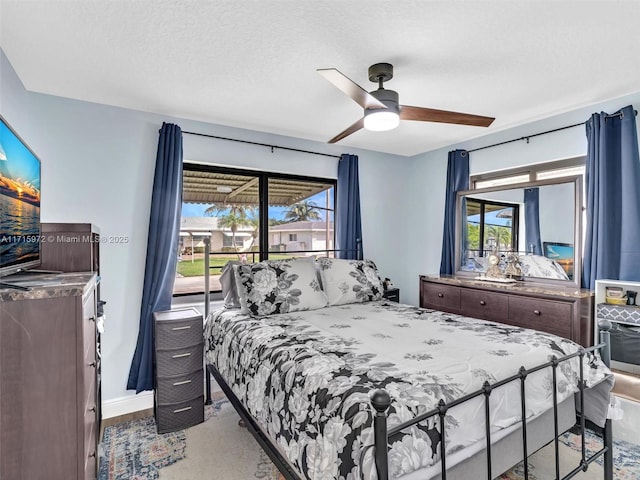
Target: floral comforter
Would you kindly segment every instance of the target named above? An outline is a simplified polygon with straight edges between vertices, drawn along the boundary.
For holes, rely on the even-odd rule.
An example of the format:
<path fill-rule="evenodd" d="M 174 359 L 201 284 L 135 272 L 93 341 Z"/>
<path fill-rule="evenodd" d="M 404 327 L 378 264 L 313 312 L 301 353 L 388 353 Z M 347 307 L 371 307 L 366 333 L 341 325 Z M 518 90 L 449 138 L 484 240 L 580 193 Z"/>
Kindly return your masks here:
<path fill-rule="evenodd" d="M 378 388 L 385 388 L 392 398 L 388 424 L 393 426 L 435 407 L 440 399 L 450 401 L 480 388 L 485 380 L 493 382 L 515 374 L 520 366 L 531 367 L 545 362 L 553 355 L 559 357 L 577 351 L 579 345 L 553 335 L 406 305 L 380 301 L 253 318 L 233 310 L 220 310 L 212 313 L 205 327 L 206 361 L 215 366 L 235 394 L 294 467 L 306 478 L 316 480 L 359 480 L 359 458 L 362 447 L 373 443 L 371 393 Z M 389 446 L 390 478 L 396 478 L 438 463 L 441 446 L 438 421 L 434 418 L 406 431 Z M 449 410 L 446 419 L 446 454 L 459 451 L 484 439 L 483 399 L 479 398 Z M 492 392 L 492 429 L 497 432 L 520 421 L 520 384 L 514 382 Z M 526 387 L 527 417 L 534 417 L 552 406 L 552 386 L 550 368 L 528 375 Z M 580 359 L 576 357 L 558 367 L 559 402 L 577 390 Z M 596 384 L 608 371 L 597 356 L 584 356 L 586 385 Z M 372 457 L 367 455 L 363 467 L 365 478 L 375 478 Z"/>

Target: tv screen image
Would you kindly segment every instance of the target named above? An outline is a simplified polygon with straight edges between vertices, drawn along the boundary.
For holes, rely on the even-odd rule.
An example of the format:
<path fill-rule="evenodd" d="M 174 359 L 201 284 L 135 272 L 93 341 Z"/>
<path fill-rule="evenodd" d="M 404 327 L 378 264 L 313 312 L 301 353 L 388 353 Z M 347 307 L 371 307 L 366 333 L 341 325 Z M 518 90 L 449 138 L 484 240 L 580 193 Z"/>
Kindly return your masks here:
<path fill-rule="evenodd" d="M 556 242 L 543 242 L 544 253 L 546 257 L 555 260 L 565 271 L 569 279 L 573 279 L 574 267 L 574 249 L 573 244 Z"/>
<path fill-rule="evenodd" d="M 27 268 L 40 265 L 40 198 L 41 166 L 38 158 L 1 116 L 0 119 L 0 277 Z"/>

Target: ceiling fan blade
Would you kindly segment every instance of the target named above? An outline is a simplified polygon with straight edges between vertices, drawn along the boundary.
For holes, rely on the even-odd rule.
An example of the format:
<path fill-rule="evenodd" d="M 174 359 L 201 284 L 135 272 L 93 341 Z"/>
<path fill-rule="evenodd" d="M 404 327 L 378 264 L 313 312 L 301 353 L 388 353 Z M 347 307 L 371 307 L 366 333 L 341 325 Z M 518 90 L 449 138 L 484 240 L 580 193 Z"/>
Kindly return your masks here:
<path fill-rule="evenodd" d="M 368 92 L 347 77 L 335 68 L 328 69 L 318 69 L 317 72 L 348 96 L 351 98 L 363 108 L 387 108 L 385 105 L 374 97 Z"/>
<path fill-rule="evenodd" d="M 327 142 L 333 144 L 363 128 L 364 126 L 364 118 L 361 118 L 353 124 L 343 131 Z"/>
<path fill-rule="evenodd" d="M 495 120 L 495 118 L 455 112 L 420 107 L 400 105 L 400 118 L 404 120 L 409 120 L 435 122 L 476 126 L 487 127 Z"/>

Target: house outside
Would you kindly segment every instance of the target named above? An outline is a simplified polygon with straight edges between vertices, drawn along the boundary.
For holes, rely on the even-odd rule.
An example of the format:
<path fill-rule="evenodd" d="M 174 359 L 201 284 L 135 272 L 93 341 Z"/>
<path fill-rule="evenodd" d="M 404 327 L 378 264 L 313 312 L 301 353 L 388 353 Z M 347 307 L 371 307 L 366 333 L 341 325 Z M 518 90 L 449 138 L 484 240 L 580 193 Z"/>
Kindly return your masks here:
<path fill-rule="evenodd" d="M 334 250 L 333 237 L 333 222 L 329 222 L 329 226 L 325 221 L 300 221 L 271 226 L 269 230 L 269 242 L 271 251 L 281 251 L 285 252 L 298 251 L 307 251 L 330 250 Z"/>
<path fill-rule="evenodd" d="M 180 254 L 203 253 L 205 245 L 204 242 L 205 238 L 210 238 L 212 252 L 221 252 L 225 247 L 230 248 L 236 247 L 240 251 L 247 251 L 252 247 L 253 233 L 253 227 L 239 227 L 235 234 L 235 246 L 234 243 L 234 236 L 230 229 L 226 228 L 219 228 L 217 217 L 181 217 L 180 231 L 179 250 Z M 257 246 L 257 238 L 255 244 Z"/>
<path fill-rule="evenodd" d="M 236 247 L 238 252 L 246 252 L 254 247 L 258 247 L 258 239 L 254 239 L 254 229 L 249 226 L 240 226 L 235 234 L 235 246 L 233 242 L 234 236 L 230 229 L 219 227 L 217 217 L 181 217 L 179 248 L 180 254 L 203 253 L 205 245 L 204 241 L 206 237 L 210 239 L 212 252 L 219 252 Z M 269 230 L 269 241 L 270 251 L 283 252 L 334 250 L 333 235 L 333 222 L 329 222 L 328 229 L 325 221 L 300 221 L 271 226 Z"/>

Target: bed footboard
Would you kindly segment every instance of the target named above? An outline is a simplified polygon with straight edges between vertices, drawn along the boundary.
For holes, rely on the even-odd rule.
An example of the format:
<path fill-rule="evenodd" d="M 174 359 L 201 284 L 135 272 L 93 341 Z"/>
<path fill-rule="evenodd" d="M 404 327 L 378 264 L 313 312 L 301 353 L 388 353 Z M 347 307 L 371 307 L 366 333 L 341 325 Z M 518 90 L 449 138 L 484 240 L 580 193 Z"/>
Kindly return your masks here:
<path fill-rule="evenodd" d="M 387 430 L 386 413 L 390 405 L 390 397 L 386 391 L 378 390 L 372 395 L 371 403 L 375 411 L 374 424 L 374 457 L 378 480 L 389 480 L 387 454 L 389 443 L 404 430 L 432 417 L 439 416 L 441 455 L 441 480 L 447 480 L 446 449 L 442 447 L 445 443 L 445 418 L 448 409 L 477 397 L 484 396 L 485 404 L 486 446 L 487 466 L 486 479 L 493 480 L 491 456 L 491 435 L 489 418 L 491 390 L 511 382 L 521 382 L 521 405 L 522 417 L 521 424 L 525 480 L 529 478 L 527 438 L 525 383 L 528 375 L 546 368 L 551 368 L 553 385 L 554 443 L 555 478 L 562 480 L 569 480 L 582 471 L 587 471 L 589 465 L 602 456 L 603 460 L 603 480 L 613 480 L 612 420 L 607 419 L 603 428 L 596 428 L 602 437 L 604 447 L 592 455 L 587 456 L 585 434 L 587 421 L 584 414 L 585 386 L 582 357 L 587 353 L 599 350 L 604 364 L 610 367 L 610 343 L 609 332 L 611 325 L 607 320 L 599 323 L 601 344 L 586 349 L 582 348 L 576 353 L 559 358 L 554 357 L 547 363 L 528 369 L 522 366 L 517 374 L 493 384 L 485 382 L 482 389 L 448 403 L 441 400 L 437 407 L 395 427 Z M 556 371 L 560 364 L 577 356 L 580 356 L 580 374 L 578 400 L 580 407 L 578 418 L 579 433 L 581 437 L 581 459 L 579 465 L 564 476 L 560 475 L 559 439 L 558 418 L 558 407 Z M 362 464 L 366 451 L 364 451 L 360 463 L 360 478 L 364 480 Z"/>

